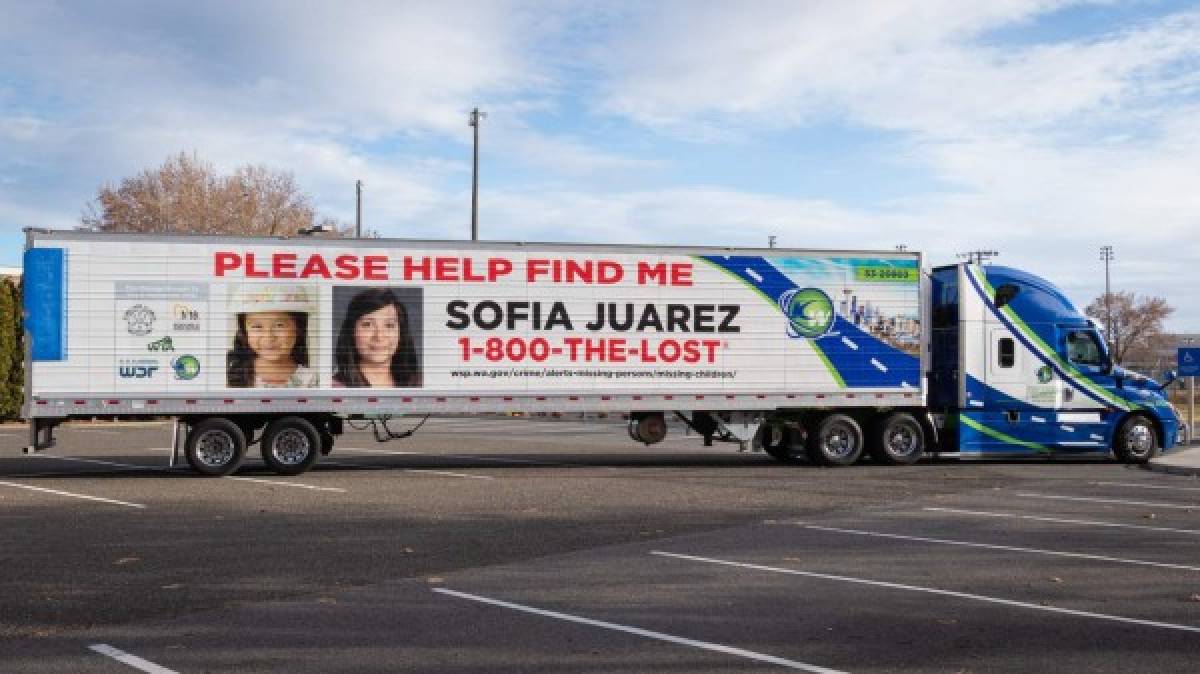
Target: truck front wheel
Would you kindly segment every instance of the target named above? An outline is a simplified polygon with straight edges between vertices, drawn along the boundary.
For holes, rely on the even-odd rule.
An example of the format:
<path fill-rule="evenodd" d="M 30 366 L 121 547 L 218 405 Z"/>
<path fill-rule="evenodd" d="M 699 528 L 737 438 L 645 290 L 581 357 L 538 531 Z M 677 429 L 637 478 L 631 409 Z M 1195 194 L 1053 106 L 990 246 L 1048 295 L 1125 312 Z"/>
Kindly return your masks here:
<path fill-rule="evenodd" d="M 185 446 L 185 455 L 188 462 L 195 471 L 206 476 L 223 476 L 231 474 L 238 468 L 244 457 L 247 444 L 246 437 L 238 425 L 225 418 L 214 417 L 202 420 L 193 426 L 188 434 Z"/>
<path fill-rule="evenodd" d="M 280 475 L 298 475 L 308 470 L 315 462 L 321 451 L 322 443 L 320 435 L 314 426 L 304 418 L 292 416 L 275 420 L 268 425 L 261 440 L 261 451 L 263 460 L 271 470 Z"/>
<path fill-rule="evenodd" d="M 1127 418 L 1121 425 L 1114 438 L 1113 447 L 1115 455 L 1120 461 L 1131 464 L 1144 464 L 1159 454 L 1161 450 L 1157 430 L 1150 419 L 1140 414 L 1135 414 Z"/>
<path fill-rule="evenodd" d="M 809 434 L 808 451 L 810 459 L 815 463 L 831 466 L 846 466 L 854 464 L 861 455 L 863 448 L 863 433 L 858 423 L 852 418 L 843 414 L 831 414 L 820 420 L 813 432 Z"/>

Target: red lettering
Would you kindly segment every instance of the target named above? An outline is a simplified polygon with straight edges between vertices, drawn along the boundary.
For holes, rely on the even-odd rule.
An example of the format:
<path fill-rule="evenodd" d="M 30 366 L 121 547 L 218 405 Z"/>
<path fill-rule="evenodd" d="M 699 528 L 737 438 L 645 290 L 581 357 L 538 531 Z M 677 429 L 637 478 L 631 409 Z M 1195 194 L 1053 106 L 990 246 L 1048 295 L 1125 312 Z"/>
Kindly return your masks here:
<path fill-rule="evenodd" d="M 216 252 L 214 262 L 214 270 L 215 276 L 220 277 L 224 276 L 226 271 L 231 271 L 240 267 L 242 259 L 238 254 L 230 252 Z"/>
<path fill-rule="evenodd" d="M 274 277 L 279 278 L 296 278 L 295 264 L 297 255 L 289 253 L 278 253 L 272 256 L 272 272 Z"/>
<path fill-rule="evenodd" d="M 667 285 L 667 265 L 664 263 L 653 265 L 643 261 L 639 261 L 638 266 L 638 285 L 645 285 L 655 280 L 659 285 Z"/>
<path fill-rule="evenodd" d="M 359 269 L 357 265 L 358 259 L 356 255 L 340 255 L 335 258 L 335 266 L 337 271 L 333 275 L 340 280 L 351 280 L 356 279 L 359 275 Z"/>
<path fill-rule="evenodd" d="M 458 258 L 439 257 L 435 259 L 435 271 L 434 278 L 438 281 L 454 281 L 458 280 L 457 272 Z"/>
<path fill-rule="evenodd" d="M 413 280 L 414 275 L 420 274 L 420 280 L 428 281 L 430 278 L 431 268 L 431 263 L 429 257 L 421 257 L 419 264 L 414 264 L 412 258 L 406 256 L 403 261 L 403 274 L 404 280 Z"/>
<path fill-rule="evenodd" d="M 388 276 L 387 271 L 387 257 L 378 255 L 369 255 L 363 257 L 363 278 L 366 280 L 387 280 Z"/>
<path fill-rule="evenodd" d="M 323 258 L 319 255 L 311 255 L 300 274 L 301 279 L 316 276 L 327 279 L 331 278 L 330 272 Z"/>
<path fill-rule="evenodd" d="M 623 277 L 623 268 L 619 263 L 609 260 L 602 260 L 598 262 L 597 275 L 597 282 L 600 284 L 615 284 L 621 281 Z"/>
<path fill-rule="evenodd" d="M 488 280 L 494 283 L 498 277 L 508 275 L 513 270 L 513 265 L 510 260 L 501 258 L 489 258 L 488 263 Z"/>
<path fill-rule="evenodd" d="M 266 270 L 255 270 L 255 253 L 246 253 L 245 258 L 245 276 L 248 278 L 267 278 L 270 273 Z"/>
<path fill-rule="evenodd" d="M 548 273 L 550 264 L 549 260 L 541 259 L 528 259 L 526 265 L 526 281 L 531 283 L 537 281 L 539 276 L 543 276 Z"/>
<path fill-rule="evenodd" d="M 478 282 L 487 280 L 485 276 L 473 273 L 472 268 L 472 260 L 469 258 L 463 258 L 463 281 L 471 281 Z"/>
<path fill-rule="evenodd" d="M 671 265 L 671 280 L 670 284 L 673 286 L 692 286 L 692 263 L 676 263 Z"/>

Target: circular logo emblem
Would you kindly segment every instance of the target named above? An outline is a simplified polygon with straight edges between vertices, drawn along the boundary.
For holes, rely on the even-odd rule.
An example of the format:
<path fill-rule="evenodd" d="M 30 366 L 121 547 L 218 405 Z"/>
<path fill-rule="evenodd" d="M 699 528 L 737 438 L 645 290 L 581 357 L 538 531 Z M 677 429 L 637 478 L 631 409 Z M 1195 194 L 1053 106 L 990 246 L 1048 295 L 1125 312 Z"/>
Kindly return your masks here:
<path fill-rule="evenodd" d="M 123 316 L 127 324 L 127 329 L 130 334 L 138 336 L 148 335 L 152 332 L 155 319 L 155 312 L 148 307 L 142 304 L 137 304 L 127 309 Z"/>
<path fill-rule="evenodd" d="M 186 354 L 175 358 L 172 362 L 172 367 L 177 378 L 183 380 L 190 380 L 198 376 L 200 369 L 200 364 L 198 359 L 194 355 Z"/>
<path fill-rule="evenodd" d="M 1042 366 L 1037 372 L 1037 378 L 1040 383 L 1045 384 L 1050 383 L 1053 378 L 1053 373 L 1050 366 Z"/>
<path fill-rule="evenodd" d="M 786 293 L 781 298 L 781 305 L 789 321 L 790 327 L 798 336 L 814 339 L 827 333 L 832 327 L 834 320 L 834 308 L 832 300 L 822 290 L 815 288 L 805 288 Z"/>

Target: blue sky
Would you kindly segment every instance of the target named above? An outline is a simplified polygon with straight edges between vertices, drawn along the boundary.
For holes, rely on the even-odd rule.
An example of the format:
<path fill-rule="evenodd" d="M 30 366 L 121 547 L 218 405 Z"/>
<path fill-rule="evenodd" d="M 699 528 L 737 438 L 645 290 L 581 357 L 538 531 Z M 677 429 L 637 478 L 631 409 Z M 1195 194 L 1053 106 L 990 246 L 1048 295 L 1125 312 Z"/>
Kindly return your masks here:
<path fill-rule="evenodd" d="M 1196 263 L 1200 258 L 1200 4 L 1176 2 L 1021 0 L 646 2 L 27 2 L 0 0 L 0 264 L 19 264 L 22 226 L 73 227 L 97 190 L 185 150 L 228 170 L 250 162 L 292 172 L 323 215 L 354 221 L 354 180 L 365 181 L 365 224 L 389 237 L 469 238 L 471 135 L 465 119 L 474 105 L 489 113 L 482 126 L 480 236 L 491 239 L 762 246 L 772 234 L 782 247 L 889 248 L 902 242 L 940 264 L 969 249 L 996 249 L 1001 263 L 1028 269 L 1055 281 L 1081 306 L 1103 291 L 1102 244 L 1115 247 L 1114 288 L 1166 297 L 1178 310 L 1169 328 L 1200 332 Z"/>

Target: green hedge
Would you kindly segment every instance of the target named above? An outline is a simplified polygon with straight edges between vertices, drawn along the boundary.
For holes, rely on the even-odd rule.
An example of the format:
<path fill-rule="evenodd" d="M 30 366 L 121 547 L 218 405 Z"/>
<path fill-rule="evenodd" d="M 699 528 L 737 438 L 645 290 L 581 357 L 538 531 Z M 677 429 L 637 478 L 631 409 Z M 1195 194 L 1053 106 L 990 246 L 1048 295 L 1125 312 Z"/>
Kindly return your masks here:
<path fill-rule="evenodd" d="M 22 403 L 24 375 L 23 367 L 24 363 L 22 319 L 22 308 L 19 285 L 6 277 L 0 284 L 0 420 L 10 420 L 18 417 Z"/>

